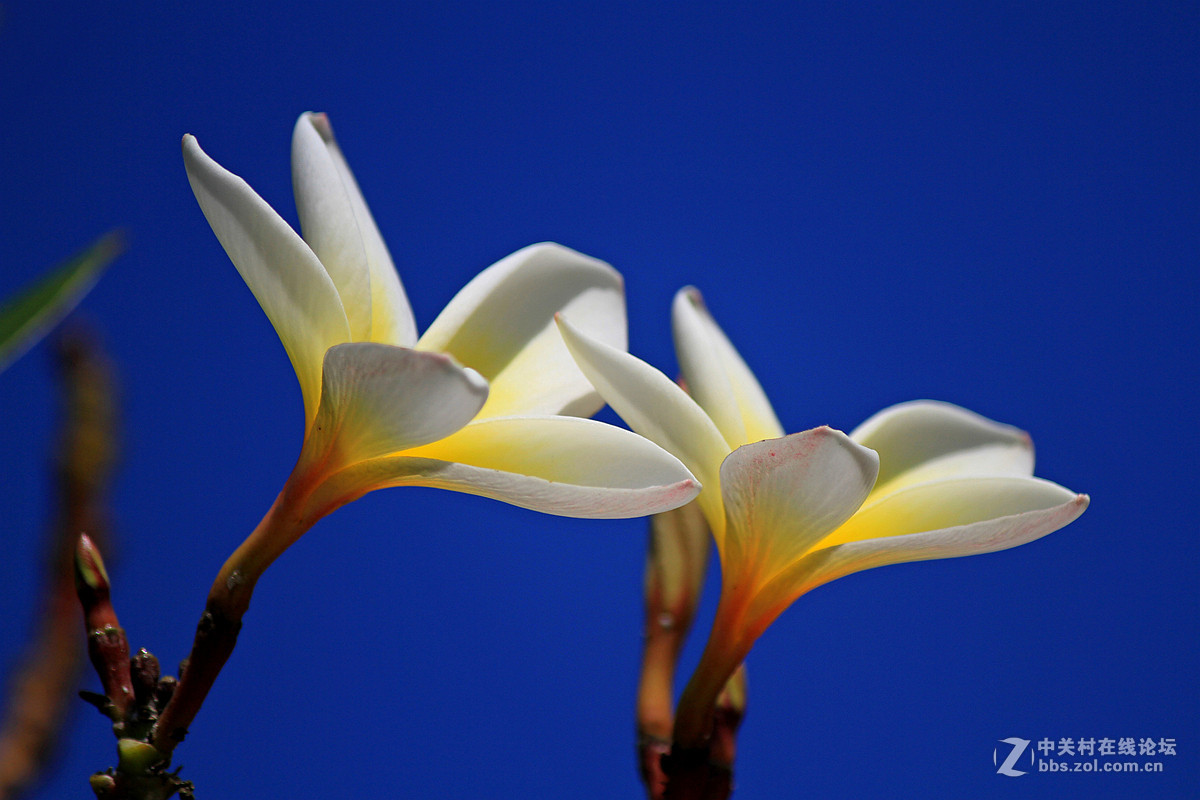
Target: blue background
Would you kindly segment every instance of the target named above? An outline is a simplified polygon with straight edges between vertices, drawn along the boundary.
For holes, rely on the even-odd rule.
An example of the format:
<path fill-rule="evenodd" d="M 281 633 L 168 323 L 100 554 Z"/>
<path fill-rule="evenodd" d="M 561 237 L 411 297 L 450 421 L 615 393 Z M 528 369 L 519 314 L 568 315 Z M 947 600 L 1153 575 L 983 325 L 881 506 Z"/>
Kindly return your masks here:
<path fill-rule="evenodd" d="M 1200 783 L 1196 458 L 1200 12 L 1193 3 L 765 4 L 399 4 L 394 8 L 318 3 L 65 3 L 5 2 L 0 28 L 1 297 L 114 225 L 129 231 L 129 248 L 82 305 L 119 363 L 124 403 L 124 461 L 112 496 L 120 542 L 115 601 L 129 635 L 172 667 L 185 656 L 214 571 L 268 508 L 298 453 L 303 420 L 298 386 L 274 332 L 213 236 L 186 183 L 178 142 L 186 131 L 294 222 L 288 159 L 291 128 L 300 111 L 327 110 L 402 274 L 422 329 L 477 271 L 522 245 L 551 239 L 612 262 L 626 277 L 632 352 L 673 373 L 668 304 L 677 287 L 694 283 L 759 377 L 789 431 L 825 423 L 848 430 L 885 405 L 922 397 L 950 400 L 1033 433 L 1040 475 L 1092 496 L 1092 508 L 1069 528 L 1028 546 L 994 555 L 873 570 L 821 588 L 786 612 L 753 650 L 737 797 L 1190 797 Z M 631 744 L 645 522 L 568 521 L 431 489 L 375 492 L 323 521 L 264 576 L 236 653 L 176 757 L 203 797 L 639 797 Z M 31 618 L 56 414 L 50 357 L 43 344 L 0 375 L 3 532 L 0 668 L 7 675 Z M 998 776 L 991 758 L 1000 738 L 1175 737 L 1163 774 Z M 37 798 L 87 797 L 85 776 L 116 761 L 106 722 L 80 702 L 60 763 Z"/>

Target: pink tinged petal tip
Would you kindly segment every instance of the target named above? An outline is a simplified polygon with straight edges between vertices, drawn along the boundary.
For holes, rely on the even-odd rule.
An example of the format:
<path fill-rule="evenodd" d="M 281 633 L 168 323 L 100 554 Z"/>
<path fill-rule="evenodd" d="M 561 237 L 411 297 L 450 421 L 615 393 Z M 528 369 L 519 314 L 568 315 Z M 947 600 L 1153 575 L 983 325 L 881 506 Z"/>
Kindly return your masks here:
<path fill-rule="evenodd" d="M 1016 547 L 1039 539 L 1064 527 L 1079 517 L 1089 505 L 1090 499 L 1086 494 L 1074 494 L 1050 482 L 1031 478 L 1024 480 L 1042 485 L 1045 498 L 1040 507 L 939 529 L 849 542 L 818 550 L 810 555 L 811 562 L 806 566 L 808 589 L 851 573 L 886 565 L 916 561 L 951 558 L 995 552 Z"/>
<path fill-rule="evenodd" d="M 852 516 L 870 492 L 879 467 L 876 453 L 851 441 L 845 434 L 825 426 L 811 430 L 742 446 L 729 455 L 721 466 L 721 484 L 727 521 L 722 557 L 725 568 L 768 574 L 778 571 Z M 760 564 L 732 564 L 747 559 L 764 562 Z"/>

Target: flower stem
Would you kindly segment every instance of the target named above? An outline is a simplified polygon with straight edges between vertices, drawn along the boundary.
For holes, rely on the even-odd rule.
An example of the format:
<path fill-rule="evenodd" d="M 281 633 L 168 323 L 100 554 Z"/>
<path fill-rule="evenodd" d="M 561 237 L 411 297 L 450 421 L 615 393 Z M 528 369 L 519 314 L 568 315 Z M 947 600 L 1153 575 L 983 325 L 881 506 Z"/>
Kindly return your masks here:
<path fill-rule="evenodd" d="M 723 591 L 709 639 L 696 670 L 682 693 L 676 713 L 672 749 L 665 763 L 668 782 L 664 800 L 724 800 L 732 790 L 732 770 L 736 741 L 736 732 L 745 704 L 744 674 L 739 669 L 760 631 L 748 630 L 745 621 L 747 600 L 735 593 Z"/>
<path fill-rule="evenodd" d="M 656 607 L 655 603 L 647 602 L 646 629 L 637 703 L 638 751 L 640 772 L 650 800 L 661 800 L 667 781 L 661 765 L 662 756 L 670 750 L 671 734 L 673 723 L 673 675 L 688 627 L 677 624 L 674 616 Z"/>
<path fill-rule="evenodd" d="M 736 754 L 736 735 L 745 709 L 745 669 L 739 666 L 719 694 L 710 715 L 711 724 L 709 737 L 702 745 L 683 748 L 676 743 L 666 758 L 665 765 L 667 783 L 663 796 L 664 800 L 727 800 L 733 789 L 733 771 Z"/>
<path fill-rule="evenodd" d="M 637 701 L 637 741 L 639 769 L 649 800 L 661 800 L 667 784 L 661 760 L 670 750 L 674 715 L 674 681 L 678 660 L 696 613 L 709 557 L 711 535 L 698 504 L 692 503 L 674 510 L 654 515 L 651 520 L 644 589 L 645 611 L 643 654 Z"/>
<path fill-rule="evenodd" d="M 696 669 L 681 695 L 676 714 L 673 737 L 675 747 L 682 750 L 707 749 L 712 732 L 713 716 L 720 694 L 748 653 L 753 641 L 744 635 L 742 620 L 745 604 L 731 602 L 724 594 L 718 606 L 710 636 Z"/>
<path fill-rule="evenodd" d="M 744 663 L 735 672 L 726 684 L 718 698 L 713 718 L 713 732 L 710 742 L 708 764 L 708 777 L 705 788 L 704 800 L 725 800 L 732 794 L 737 732 L 744 715 L 746 696 L 746 683 Z"/>
<path fill-rule="evenodd" d="M 248 610 L 256 583 L 263 572 L 288 546 L 296 541 L 315 521 L 299 511 L 311 490 L 310 483 L 296 479 L 295 472 L 256 528 L 223 565 L 210 590 L 204 611 L 198 624 L 193 646 L 173 696 L 160 716 L 152 738 L 153 745 L 164 754 L 170 754 L 183 738 L 236 645 L 244 614 Z"/>

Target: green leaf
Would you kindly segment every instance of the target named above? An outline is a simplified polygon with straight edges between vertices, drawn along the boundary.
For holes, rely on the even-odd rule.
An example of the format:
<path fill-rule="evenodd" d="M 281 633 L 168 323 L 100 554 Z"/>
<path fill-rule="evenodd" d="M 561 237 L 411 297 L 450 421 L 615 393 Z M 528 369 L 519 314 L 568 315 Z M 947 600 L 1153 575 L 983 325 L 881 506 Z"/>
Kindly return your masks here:
<path fill-rule="evenodd" d="M 93 286 L 102 271 L 123 249 L 122 236 L 112 231 L 67 262 L 25 289 L 14 298 L 0 306 L 0 371 L 30 348 L 74 308 Z"/>

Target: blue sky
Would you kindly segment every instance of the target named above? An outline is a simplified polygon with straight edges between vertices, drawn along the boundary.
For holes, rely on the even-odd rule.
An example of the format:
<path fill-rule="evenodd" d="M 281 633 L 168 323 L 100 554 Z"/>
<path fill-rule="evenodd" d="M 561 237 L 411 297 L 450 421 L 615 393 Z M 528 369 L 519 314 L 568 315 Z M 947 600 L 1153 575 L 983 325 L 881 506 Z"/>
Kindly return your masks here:
<path fill-rule="evenodd" d="M 396 4 L 89 4 L 46 2 L 0 6 L 0 169 L 8 199 L 0 207 L 0 297 L 114 226 L 127 230 L 130 247 L 81 306 L 119 364 L 124 408 L 124 458 L 112 498 L 120 542 L 115 602 L 132 640 L 173 667 L 186 653 L 212 575 L 269 506 L 297 455 L 303 427 L 299 389 L 276 335 L 216 241 L 189 191 L 178 147 L 186 132 L 294 222 L 288 161 L 292 124 L 303 110 L 327 111 L 400 270 L 422 328 L 477 271 L 524 244 L 552 239 L 613 263 L 627 280 L 631 352 L 672 373 L 669 303 L 677 288 L 694 283 L 764 385 L 786 429 L 851 428 L 883 406 L 918 397 L 951 401 L 1032 432 L 1040 475 L 1092 496 L 1091 509 L 1069 528 L 1028 546 L 990 556 L 885 568 L 832 583 L 799 600 L 760 641 L 749 659 L 750 705 L 740 741 L 737 797 L 1184 797 L 1200 780 L 1195 492 L 1200 11 L 1188 4 L 754 4 Z M 375 492 L 318 524 L 261 582 L 238 649 L 176 758 L 204 797 L 637 797 L 631 711 L 639 646 L 644 523 L 563 520 L 434 489 Z M 0 675 L 8 674 L 31 615 L 56 411 L 48 350 L 41 345 L 0 375 L 5 558 L 0 559 Z M 1162 775 L 996 775 L 991 752 L 1003 738 L 1176 738 Z M 81 703 L 59 766 L 37 798 L 84 796 L 86 775 L 115 761 L 106 724 Z"/>

